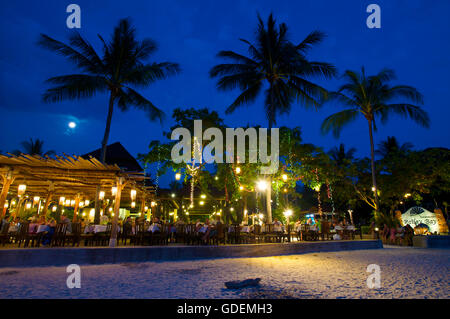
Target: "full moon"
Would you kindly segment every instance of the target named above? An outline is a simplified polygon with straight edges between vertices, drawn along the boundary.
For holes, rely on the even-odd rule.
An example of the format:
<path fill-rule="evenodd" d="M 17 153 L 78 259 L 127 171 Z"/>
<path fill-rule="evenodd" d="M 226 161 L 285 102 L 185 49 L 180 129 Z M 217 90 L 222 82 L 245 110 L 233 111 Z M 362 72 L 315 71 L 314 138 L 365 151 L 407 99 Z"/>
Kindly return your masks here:
<path fill-rule="evenodd" d="M 76 127 L 76 123 L 74 122 L 69 122 L 68 124 L 69 128 L 73 128 L 72 129 Z"/>

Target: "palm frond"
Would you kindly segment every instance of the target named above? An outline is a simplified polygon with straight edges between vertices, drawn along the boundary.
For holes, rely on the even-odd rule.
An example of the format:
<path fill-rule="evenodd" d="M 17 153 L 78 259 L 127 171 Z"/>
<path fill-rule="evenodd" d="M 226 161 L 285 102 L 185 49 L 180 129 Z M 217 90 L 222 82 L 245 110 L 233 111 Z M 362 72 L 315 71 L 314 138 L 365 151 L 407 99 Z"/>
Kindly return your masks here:
<path fill-rule="evenodd" d="M 322 133 L 325 134 L 331 131 L 335 137 L 339 137 L 341 131 L 344 126 L 350 123 L 356 119 L 359 115 L 359 111 L 354 109 L 348 109 L 343 111 L 338 112 L 327 117 L 323 122 L 321 128 Z"/>

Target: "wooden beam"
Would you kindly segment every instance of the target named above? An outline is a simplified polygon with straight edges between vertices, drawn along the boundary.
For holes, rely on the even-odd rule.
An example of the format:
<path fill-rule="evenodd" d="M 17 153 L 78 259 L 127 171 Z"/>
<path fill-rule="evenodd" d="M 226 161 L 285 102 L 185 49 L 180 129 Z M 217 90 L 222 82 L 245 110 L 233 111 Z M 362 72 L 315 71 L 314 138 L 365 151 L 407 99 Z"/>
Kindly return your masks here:
<path fill-rule="evenodd" d="M 6 209 L 5 205 L 10 186 L 14 181 L 15 177 L 13 176 L 12 171 L 9 171 L 9 172 L 3 175 L 2 174 L 3 181 L 2 192 L 1 190 L 0 197 L 0 209 L 2 213 L 1 214 L 1 218 L 2 220 L 6 213 Z"/>

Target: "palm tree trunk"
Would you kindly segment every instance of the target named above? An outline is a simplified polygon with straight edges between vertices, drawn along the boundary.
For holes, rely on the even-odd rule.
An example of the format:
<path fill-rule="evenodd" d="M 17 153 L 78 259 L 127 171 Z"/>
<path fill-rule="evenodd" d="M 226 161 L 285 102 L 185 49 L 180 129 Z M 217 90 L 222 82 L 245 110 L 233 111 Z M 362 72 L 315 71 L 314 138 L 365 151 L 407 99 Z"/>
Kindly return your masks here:
<path fill-rule="evenodd" d="M 372 120 L 369 120 L 369 132 L 371 148 L 371 162 L 372 180 L 374 189 L 375 203 L 375 211 L 378 212 L 379 206 L 378 191 L 377 187 L 375 170 L 374 155 L 374 150 L 373 133 Z"/>
<path fill-rule="evenodd" d="M 114 104 L 115 97 L 113 93 L 111 91 L 110 95 L 109 106 L 104 135 L 104 137 L 101 144 L 102 146 L 100 159 L 102 163 L 105 163 L 106 157 L 107 144 L 108 142 L 110 131 L 112 117 Z"/>
<path fill-rule="evenodd" d="M 102 145 L 101 149 L 100 160 L 104 165 L 106 161 L 106 153 L 110 130 L 113 111 L 115 97 L 112 91 L 110 94 L 108 114 L 107 117 L 105 130 L 104 135 L 104 137 L 101 144 Z M 100 206 L 99 197 L 100 189 L 100 185 L 97 185 L 96 189 L 95 206 L 95 212 L 94 223 L 99 225 L 100 221 Z"/>
<path fill-rule="evenodd" d="M 272 202 L 271 198 L 272 184 L 272 180 L 271 175 L 268 175 L 267 182 L 268 184 L 266 194 L 267 219 L 267 223 L 272 223 Z M 271 129 L 273 125 L 274 115 L 274 109 L 273 102 L 274 104 L 273 93 L 273 86 L 271 83 L 270 87 L 271 97 L 271 106 L 269 110 L 270 110 L 268 128 L 269 132 L 271 132 Z M 272 154 L 273 150 L 271 150 Z"/>

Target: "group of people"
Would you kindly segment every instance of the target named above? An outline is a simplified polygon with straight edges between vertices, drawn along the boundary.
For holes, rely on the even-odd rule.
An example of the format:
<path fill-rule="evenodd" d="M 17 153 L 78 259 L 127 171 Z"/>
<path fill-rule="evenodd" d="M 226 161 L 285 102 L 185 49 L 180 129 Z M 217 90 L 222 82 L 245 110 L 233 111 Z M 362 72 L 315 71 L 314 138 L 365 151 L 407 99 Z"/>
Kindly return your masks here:
<path fill-rule="evenodd" d="M 381 239 L 383 243 L 388 244 L 403 244 L 409 246 L 413 245 L 412 239 L 414 235 L 414 229 L 408 224 L 404 226 L 393 227 L 389 227 L 389 226 L 385 224 L 380 234 Z"/>

